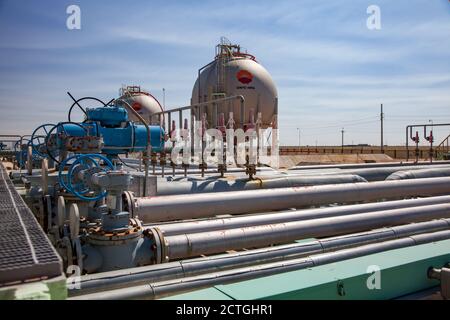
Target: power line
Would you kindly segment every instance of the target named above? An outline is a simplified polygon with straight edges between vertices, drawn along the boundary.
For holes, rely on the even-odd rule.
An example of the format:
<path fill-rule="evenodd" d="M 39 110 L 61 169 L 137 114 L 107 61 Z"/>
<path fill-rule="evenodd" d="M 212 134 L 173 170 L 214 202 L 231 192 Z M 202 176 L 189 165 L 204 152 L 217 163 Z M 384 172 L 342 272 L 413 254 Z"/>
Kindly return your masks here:
<path fill-rule="evenodd" d="M 352 123 L 366 120 L 373 119 L 373 120 L 378 119 L 378 116 L 369 116 L 371 117 L 367 117 L 356 119 L 346 120 L 329 122 L 325 122 L 323 123 L 327 126 L 337 125 L 335 126 L 342 126 L 342 124 L 348 123 Z M 304 126 L 301 128 L 314 128 L 314 126 Z"/>
<path fill-rule="evenodd" d="M 345 124 L 345 126 L 356 126 L 360 125 L 374 123 L 376 123 L 380 120 L 376 119 L 378 120 L 363 121 L 354 123 L 341 123 L 336 125 L 322 126 L 303 126 L 300 128 L 305 129 L 322 129 L 331 128 L 342 127 L 343 124 Z M 293 128 L 295 126 L 288 125 L 284 127 L 291 127 Z M 297 127 L 296 125 L 295 127 Z"/>

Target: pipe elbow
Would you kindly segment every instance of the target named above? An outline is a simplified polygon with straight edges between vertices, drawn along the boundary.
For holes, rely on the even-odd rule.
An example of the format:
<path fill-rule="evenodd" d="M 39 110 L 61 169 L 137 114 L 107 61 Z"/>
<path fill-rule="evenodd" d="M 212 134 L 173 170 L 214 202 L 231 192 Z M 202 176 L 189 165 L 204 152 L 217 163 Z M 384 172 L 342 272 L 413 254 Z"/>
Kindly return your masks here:
<path fill-rule="evenodd" d="M 413 179 L 415 178 L 413 174 L 409 171 L 398 171 L 391 174 L 385 179 L 386 181 L 399 180 L 409 179 Z"/>

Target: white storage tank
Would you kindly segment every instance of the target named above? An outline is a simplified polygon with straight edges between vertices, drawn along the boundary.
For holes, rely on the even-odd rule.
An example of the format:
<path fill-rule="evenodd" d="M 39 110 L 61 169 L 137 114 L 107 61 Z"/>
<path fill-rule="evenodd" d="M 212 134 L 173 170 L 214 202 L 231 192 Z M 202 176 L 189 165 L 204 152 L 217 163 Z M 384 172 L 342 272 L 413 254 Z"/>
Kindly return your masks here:
<path fill-rule="evenodd" d="M 200 73 L 197 79 L 192 92 L 191 104 L 194 104 L 237 95 L 242 95 L 245 99 L 245 107 L 244 126 L 251 121 L 250 116 L 251 114 L 256 122 L 258 113 L 261 113 L 262 127 L 264 128 L 276 126 L 277 107 L 277 90 L 274 81 L 268 72 L 257 60 L 253 55 L 242 52 L 240 46 L 231 44 L 226 40 L 222 39 L 221 43 L 216 48 L 216 57 L 211 63 L 199 71 Z M 217 105 L 217 112 L 218 116 L 215 115 L 215 107 L 211 105 L 206 108 L 207 115 L 208 127 L 213 127 L 217 125 L 217 118 L 222 113 L 225 115 L 225 121 L 228 122 L 229 111 L 233 112 L 233 119 L 235 123 L 235 128 L 241 126 L 241 120 L 240 104 L 238 100 L 221 103 Z"/>
<path fill-rule="evenodd" d="M 124 100 L 135 110 L 142 116 L 147 123 L 150 123 L 151 116 L 156 113 L 161 112 L 163 109 L 161 105 L 157 99 L 147 91 L 143 90 L 140 86 L 123 86 L 120 90 L 120 99 Z M 139 121 L 135 116 L 129 113 L 130 120 L 135 121 Z"/>

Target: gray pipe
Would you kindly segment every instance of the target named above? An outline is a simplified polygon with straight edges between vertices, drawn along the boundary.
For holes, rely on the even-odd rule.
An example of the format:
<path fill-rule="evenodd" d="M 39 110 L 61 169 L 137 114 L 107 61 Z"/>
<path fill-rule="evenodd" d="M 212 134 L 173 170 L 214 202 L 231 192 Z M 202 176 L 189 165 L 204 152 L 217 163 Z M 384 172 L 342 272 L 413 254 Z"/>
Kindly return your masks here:
<path fill-rule="evenodd" d="M 388 180 L 393 180 L 414 179 L 422 178 L 443 177 L 449 177 L 450 175 L 450 169 L 442 168 L 436 169 L 432 168 L 434 169 L 426 169 L 406 171 L 398 171 L 392 174 L 385 179 Z"/>
<path fill-rule="evenodd" d="M 344 174 L 345 173 L 358 175 L 371 182 L 374 181 L 382 181 L 386 179 L 390 175 L 400 170 L 406 170 L 413 171 L 425 169 L 429 168 L 429 166 L 406 166 L 402 167 L 383 167 L 375 168 L 353 169 L 340 169 L 340 173 Z M 449 165 L 439 165 L 432 167 L 434 168 L 450 169 Z M 332 174 L 330 173 L 324 173 L 327 174 Z"/>
<path fill-rule="evenodd" d="M 257 226 L 198 233 L 168 236 L 161 239 L 163 256 L 168 260 L 172 260 L 224 252 L 237 249 L 262 247 L 274 244 L 286 243 L 311 237 L 323 237 L 367 230 L 387 226 L 391 226 L 413 222 L 419 222 L 437 218 L 450 218 L 450 204 L 438 204 L 427 206 L 379 211 L 346 216 L 342 216 L 309 220 Z"/>
<path fill-rule="evenodd" d="M 223 192 L 243 190 L 268 189 L 275 188 L 295 187 L 306 186 L 332 184 L 352 183 L 368 181 L 359 176 L 350 174 L 339 174 L 341 175 L 323 176 L 299 176 L 263 177 L 254 180 L 244 179 L 237 179 L 233 180 L 225 179 L 186 181 L 175 182 L 177 181 L 164 182 L 158 181 L 157 195 L 165 195 L 184 194 L 218 192 Z"/>
<path fill-rule="evenodd" d="M 364 183 L 358 183 L 304 187 L 222 192 L 218 193 L 184 195 L 176 195 L 152 197 L 134 198 L 134 203 L 125 203 L 125 210 L 132 212 L 134 217 L 138 216 L 145 223 L 208 217 L 225 214 L 236 214 L 262 212 L 292 208 L 307 207 L 335 203 L 353 203 L 361 201 L 370 201 L 382 199 L 391 199 L 416 196 L 444 195 L 450 192 L 450 177 L 436 178 Z"/>
<path fill-rule="evenodd" d="M 294 259 L 248 267 L 234 269 L 212 273 L 199 275 L 191 277 L 153 283 L 121 289 L 90 294 L 76 297 L 71 299 L 91 300 L 104 299 L 155 299 L 212 286 L 220 284 L 224 284 L 258 278 L 271 275 L 313 267 L 369 255 L 381 252 L 450 239 L 450 230 L 431 233 L 415 235 L 409 237 L 372 244 L 363 245 L 355 248 L 344 249 L 338 251 L 313 255 L 307 257 Z"/>
<path fill-rule="evenodd" d="M 342 170 L 306 170 L 294 173 L 272 172 L 260 172 L 259 178 L 254 180 L 240 178 L 232 179 L 222 179 L 218 177 L 210 177 L 207 179 L 196 179 L 196 178 L 169 180 L 171 178 L 158 180 L 157 195 L 167 195 L 200 193 L 219 192 L 275 188 L 309 186 L 315 185 L 336 184 L 373 181 L 382 181 L 401 169 L 403 167 L 396 166 L 391 167 Z M 425 166 L 409 166 L 404 168 L 414 172 L 422 170 Z M 442 170 L 450 171 L 450 166 L 445 166 Z M 436 176 L 449 176 L 450 175 L 436 173 Z M 440 169 L 432 169 L 438 173 Z M 425 174 L 422 178 L 430 177 Z M 415 177 L 420 179 L 420 176 Z"/>
<path fill-rule="evenodd" d="M 429 168 L 431 166 L 421 165 L 413 166 L 398 166 L 358 168 L 329 168 L 282 172 L 273 170 L 262 170 L 267 168 L 262 167 L 258 169 L 259 178 L 266 180 L 281 178 L 299 179 L 296 185 L 330 184 L 335 183 L 355 182 L 358 180 L 362 182 L 371 181 L 383 181 L 390 175 L 395 172 L 402 170 L 417 170 Z M 217 174 L 217 176 L 209 176 L 208 179 L 199 179 L 195 178 L 185 179 L 181 178 L 170 181 L 171 177 L 159 182 L 160 187 L 158 193 L 162 195 L 198 192 L 228 191 L 233 189 L 237 190 L 246 189 L 244 183 L 245 179 L 243 179 L 233 188 L 228 188 L 225 184 L 226 179 L 222 179 L 218 176 L 217 169 L 208 169 L 210 174 Z M 231 168 L 227 170 L 227 176 L 243 173 L 245 170 L 238 168 Z M 433 168 L 441 168 L 450 169 L 450 165 L 434 165 Z M 197 170 L 191 169 L 190 174 L 200 174 L 202 170 Z M 211 186 L 217 184 L 222 184 L 218 186 L 216 190 L 210 190 Z M 180 175 L 184 175 L 183 171 L 177 171 L 176 174 Z M 244 184 L 244 189 L 240 186 Z M 233 184 L 232 181 L 227 184 Z"/>
<path fill-rule="evenodd" d="M 332 168 L 347 169 L 372 168 L 387 167 L 416 166 L 424 165 L 426 166 L 435 165 L 443 165 L 447 164 L 450 165 L 450 161 L 434 161 L 431 163 L 428 161 L 420 161 L 416 163 L 412 162 L 389 162 L 367 163 L 343 164 L 318 165 L 314 165 L 296 166 L 288 169 L 294 171 L 302 170 L 321 169 L 328 169 Z"/>
<path fill-rule="evenodd" d="M 322 218 L 355 214 L 385 210 L 422 206 L 428 205 L 450 203 L 450 196 L 442 196 L 440 197 L 435 197 L 416 199 L 390 201 L 377 203 L 359 204 L 334 207 L 313 209 L 301 210 L 272 213 L 268 213 L 226 218 L 209 219 L 201 220 L 149 225 L 147 228 L 156 227 L 162 231 L 164 236 L 187 233 L 194 233 L 219 230 L 238 228 L 261 225 Z"/>
<path fill-rule="evenodd" d="M 418 234 L 444 230 L 450 228 L 450 219 L 442 219 L 432 221 L 379 229 L 366 232 L 322 239 L 311 241 L 277 246 L 226 254 L 217 255 L 168 263 L 108 272 L 99 273 L 81 276 L 80 289 L 69 289 L 69 296 L 85 294 L 94 291 L 115 289 L 120 287 L 140 284 L 144 282 L 153 282 L 196 275 L 208 272 L 224 270 L 235 267 L 240 267 L 294 258 L 311 254 L 321 253 L 366 244 L 389 240 Z"/>

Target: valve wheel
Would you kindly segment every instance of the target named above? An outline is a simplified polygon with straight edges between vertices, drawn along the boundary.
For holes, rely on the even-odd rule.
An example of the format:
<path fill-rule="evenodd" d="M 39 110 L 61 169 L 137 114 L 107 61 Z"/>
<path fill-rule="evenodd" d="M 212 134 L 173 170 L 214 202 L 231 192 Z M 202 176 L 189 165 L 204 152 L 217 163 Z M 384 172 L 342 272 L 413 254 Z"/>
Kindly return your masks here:
<path fill-rule="evenodd" d="M 30 144 L 32 147 L 33 151 L 41 157 L 43 158 L 47 158 L 48 156 L 46 145 L 46 138 L 49 132 L 54 126 L 54 124 L 43 124 L 36 128 L 33 132 L 30 139 Z"/>
<path fill-rule="evenodd" d="M 69 109 L 68 116 L 68 121 L 71 122 L 72 122 L 71 117 L 73 109 L 76 106 L 83 112 L 86 117 L 87 114 L 84 108 L 80 105 L 81 100 L 82 101 L 89 100 L 93 100 L 100 103 L 105 107 L 107 107 L 107 106 L 111 101 L 107 103 L 97 98 L 93 97 L 84 97 L 77 100 L 74 99 L 74 101 L 73 103 Z"/>
<path fill-rule="evenodd" d="M 91 176 L 96 173 L 102 172 L 106 172 L 110 170 L 114 170 L 114 167 L 110 160 L 103 156 L 98 154 L 87 154 L 85 155 L 77 155 L 69 158 L 63 163 L 66 164 L 73 160 L 68 169 L 67 174 L 63 174 L 62 170 L 65 169 L 63 165 L 60 166 L 59 173 L 59 183 L 67 190 L 79 198 L 86 201 L 97 201 L 107 196 L 107 191 L 101 191 L 90 183 L 87 178 L 81 179 L 77 175 L 82 169 L 86 175 Z M 105 166 L 103 167 L 99 165 L 101 160 Z M 63 181 L 65 177 L 66 181 Z M 87 195 L 92 194 L 94 195 Z"/>

